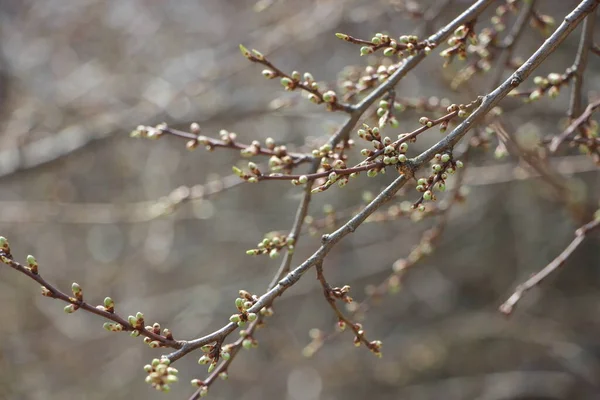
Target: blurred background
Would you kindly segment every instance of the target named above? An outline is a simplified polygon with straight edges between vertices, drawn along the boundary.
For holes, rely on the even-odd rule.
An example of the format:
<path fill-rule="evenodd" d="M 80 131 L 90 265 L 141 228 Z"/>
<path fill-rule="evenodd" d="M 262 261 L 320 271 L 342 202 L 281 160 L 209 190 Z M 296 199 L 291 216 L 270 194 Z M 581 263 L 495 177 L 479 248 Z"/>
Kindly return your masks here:
<path fill-rule="evenodd" d="M 302 189 L 285 182 L 239 185 L 216 196 L 184 204 L 168 216 L 157 216 L 156 202 L 179 187 L 218 182 L 240 158 L 236 151 L 187 152 L 184 142 L 168 137 L 155 142 L 130 139 L 128 133 L 139 124 L 167 123 L 185 130 L 195 120 L 207 135 L 216 137 L 220 128 L 236 132 L 242 142 L 271 137 L 297 148 L 307 141 L 321 142 L 344 118 L 282 91 L 279 83 L 262 79 L 259 68 L 239 55 L 238 44 L 259 49 L 284 71 L 311 71 L 317 80 L 333 83 L 345 65 L 365 65 L 376 60 L 359 57 L 359 48 L 334 38 L 335 31 L 366 39 L 383 30 L 397 35 L 423 32 L 423 24 L 405 17 L 417 7 L 427 9 L 433 2 L 346 0 L 277 1 L 161 0 L 3 0 L 0 4 L 0 233 L 9 239 L 14 256 L 23 261 L 28 253 L 37 256 L 43 276 L 67 292 L 73 280 L 82 285 L 87 300 L 97 304 L 110 295 L 123 315 L 139 312 L 171 329 L 177 339 L 192 339 L 221 327 L 232 313 L 239 288 L 262 294 L 281 261 L 244 255 L 269 231 L 290 229 Z M 559 271 L 527 294 L 510 320 L 496 311 L 518 283 L 547 264 L 572 240 L 574 231 L 598 207 L 600 175 L 590 159 L 568 152 L 560 153 L 561 166 L 580 213 L 574 216 L 540 179 L 525 179 L 516 159 L 495 160 L 492 152 L 474 154 L 465 178 L 471 189 L 466 202 L 454 208 L 439 247 L 404 276 L 400 293 L 382 298 L 363 321 L 368 337 L 384 341 L 382 360 L 353 345 L 349 332 L 333 338 L 309 360 L 301 355 L 313 327 L 330 333 L 336 323 L 312 270 L 275 304 L 275 315 L 258 334 L 260 348 L 240 354 L 230 369 L 228 382 L 217 382 L 209 391 L 213 399 L 410 399 L 547 400 L 600 398 L 600 241 L 592 234 Z M 40 296 L 38 284 L 5 267 L 0 272 L 0 399 L 182 399 L 194 392 L 188 381 L 206 375 L 196 352 L 177 362 L 181 380 L 169 394 L 158 393 L 144 383 L 143 365 L 162 353 L 127 335 L 105 332 L 102 320 L 82 312 L 66 316 L 61 303 Z M 328 256 L 324 269 L 332 285 L 352 285 L 354 299 L 362 300 L 366 286 L 383 281 L 395 260 L 408 255 L 432 221 L 413 222 L 406 218 L 390 222 L 366 224 L 341 242 Z M 462 65 L 459 61 L 443 70 L 436 54 L 407 76 L 397 88 L 398 97 L 446 97 L 455 102 L 469 102 L 489 88 L 487 77 L 477 78 L 453 92 L 448 83 Z M 569 93 L 565 88 L 558 99 L 523 108 L 518 100 L 505 100 L 507 129 L 528 138 L 560 133 Z M 394 178 L 388 175 L 368 180 L 363 176 L 344 189 L 335 188 L 314 197 L 309 214 L 320 219 L 329 205 L 341 210 L 363 202 L 363 190 L 378 191 Z M 537 73 L 561 72 L 572 63 L 578 40 L 579 28 Z M 600 91 L 600 60 L 592 54 L 586 76 L 586 98 Z M 561 20 L 577 1 L 538 1 L 540 11 Z M 527 57 L 544 39 L 529 27 L 515 53 Z M 471 2 L 455 0 L 427 30 L 447 23 Z M 295 266 L 319 246 L 318 238 L 303 236 L 293 262 Z M 415 130 L 420 113 L 401 114 L 399 133 Z M 414 145 L 415 154 L 441 137 L 434 131 Z M 417 193 L 410 189 L 400 200 L 416 201 Z"/>

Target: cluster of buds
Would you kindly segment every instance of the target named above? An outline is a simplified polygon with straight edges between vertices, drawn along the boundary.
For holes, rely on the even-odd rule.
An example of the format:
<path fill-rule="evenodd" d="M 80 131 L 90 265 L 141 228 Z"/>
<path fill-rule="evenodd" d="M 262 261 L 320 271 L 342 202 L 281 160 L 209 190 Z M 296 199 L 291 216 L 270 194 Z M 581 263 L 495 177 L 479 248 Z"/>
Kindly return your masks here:
<path fill-rule="evenodd" d="M 533 90 L 521 92 L 514 90 L 509 94 L 512 96 L 525 97 L 528 102 L 539 100 L 545 94 L 551 98 L 556 98 L 560 93 L 561 86 L 566 85 L 574 75 L 574 70 L 571 68 L 567 68 L 563 74 L 555 73 L 549 73 L 546 77 L 536 76 L 533 81 L 537 88 Z"/>
<path fill-rule="evenodd" d="M 311 73 L 307 72 L 302 74 L 298 71 L 294 71 L 289 75 L 284 73 L 265 58 L 263 54 L 256 50 L 249 50 L 241 44 L 239 49 L 245 57 L 250 61 L 264 65 L 266 68 L 262 70 L 262 75 L 268 79 L 272 79 L 279 78 L 281 84 L 286 91 L 293 91 L 297 89 L 301 89 L 306 93 L 309 100 L 316 104 L 326 103 L 327 111 L 333 111 L 343 109 L 343 106 L 338 103 L 338 99 L 336 94 L 333 90 L 322 91 L 320 86 Z"/>
<path fill-rule="evenodd" d="M 517 2 L 516 0 L 507 0 L 502 4 L 501 4 L 496 8 L 495 13 L 490 19 L 493 29 L 496 33 L 503 32 L 506 28 L 506 16 L 510 13 L 514 14 L 518 11 Z"/>
<path fill-rule="evenodd" d="M 350 289 L 351 289 L 349 285 L 345 285 L 342 287 L 335 287 L 328 290 L 330 296 L 335 299 L 340 300 L 346 303 L 351 303 L 353 302 L 353 298 L 349 296 Z"/>
<path fill-rule="evenodd" d="M 355 38 L 349 35 L 341 33 L 336 33 L 336 37 L 349 42 L 363 45 L 360 50 L 361 56 L 369 55 L 375 53 L 377 50 L 382 49 L 385 56 L 391 56 L 396 55 L 400 57 L 407 55 L 413 55 L 423 49 L 427 54 L 432 50 L 431 45 L 427 42 L 419 42 L 418 36 L 410 35 L 402 35 L 397 40 L 386 34 L 380 33 L 376 33 L 374 37 L 369 41 Z"/>
<path fill-rule="evenodd" d="M 164 130 L 167 126 L 165 122 L 154 127 L 150 126 L 141 125 L 137 126 L 137 128 L 130 132 L 130 137 L 135 138 L 158 139 L 164 134 Z"/>
<path fill-rule="evenodd" d="M 352 323 L 352 330 L 354 331 L 355 335 L 353 339 L 353 343 L 355 347 L 360 347 L 361 343 L 365 344 L 368 349 L 378 357 L 381 358 L 383 355 L 381 351 L 382 346 L 382 342 L 378 340 L 372 341 L 367 340 L 365 332 L 363 327 L 361 323 Z M 338 321 L 338 327 L 340 324 Z"/>
<path fill-rule="evenodd" d="M 436 197 L 434 191 L 444 192 L 446 189 L 446 180 L 448 176 L 454 174 L 457 168 L 463 168 L 463 163 L 459 160 L 453 160 L 451 154 L 446 153 L 442 154 L 436 154 L 434 157 L 432 168 L 433 173 L 428 177 L 418 179 L 417 183 L 416 190 L 423 194 L 417 202 L 413 204 L 413 208 L 416 208 L 420 211 L 425 211 L 424 201 L 435 201 Z"/>
<path fill-rule="evenodd" d="M 470 63 L 457 73 L 451 81 L 451 88 L 456 89 L 461 85 L 469 81 L 476 73 L 485 73 L 491 70 L 497 52 L 491 50 L 501 48 L 502 44 L 499 41 L 500 34 L 506 29 L 507 20 L 510 14 L 514 14 L 518 11 L 517 0 L 507 0 L 496 8 L 495 13 L 490 20 L 491 26 L 483 28 L 479 33 L 475 42 L 471 42 L 466 48 L 467 53 L 474 55 L 476 61 Z M 506 68 L 519 68 L 523 61 L 520 58 L 516 58 L 507 61 Z"/>
<path fill-rule="evenodd" d="M 72 313 L 80 308 L 79 304 L 83 301 L 83 292 L 81 287 L 78 283 L 74 282 L 71 287 L 73 296 L 68 299 L 72 302 L 63 308 L 66 313 Z"/>
<path fill-rule="evenodd" d="M 599 122 L 589 119 L 579 127 L 578 134 L 570 140 L 571 145 L 578 145 L 579 149 L 582 154 L 591 155 L 596 164 L 600 164 L 600 151 L 599 128 Z"/>
<path fill-rule="evenodd" d="M 272 155 L 268 162 L 269 170 L 275 173 L 289 173 L 295 165 L 296 159 L 288 153 L 286 145 L 275 146 L 273 139 L 268 138 L 266 142 L 266 148 Z M 232 166 L 233 173 L 249 183 L 257 183 L 263 175 L 255 162 L 248 162 L 248 168 L 250 173 L 245 172 L 236 166 Z M 251 145 L 242 150 L 242 155 L 248 157 L 257 154 L 261 151 L 260 143 L 257 141 L 253 141 Z"/>
<path fill-rule="evenodd" d="M 394 99 L 391 95 L 389 99 L 381 99 L 378 105 L 376 113 L 379 118 L 378 123 L 379 127 L 382 128 L 387 124 L 396 129 L 399 127 L 399 122 L 397 118 L 392 114 L 392 109 L 394 109 Z"/>
<path fill-rule="evenodd" d="M 236 314 L 234 314 L 229 318 L 230 322 L 236 323 L 240 327 L 244 327 L 247 322 L 253 322 L 257 319 L 258 315 L 253 312 L 247 312 L 258 300 L 258 296 L 250 294 L 250 293 L 244 290 L 239 290 L 239 297 L 235 301 L 236 308 L 239 312 Z"/>
<path fill-rule="evenodd" d="M 408 149 L 408 145 L 405 140 L 405 134 L 398 135 L 398 140 L 394 141 L 389 137 L 381 137 L 380 129 L 376 127 L 371 128 L 364 123 L 362 128 L 358 130 L 358 136 L 362 139 L 371 143 L 375 150 L 365 148 L 361 150 L 361 155 L 371 159 L 381 156 L 384 165 L 394 165 L 406 162 L 407 158 L 405 154 Z M 377 176 L 377 171 L 371 173 L 372 169 L 367 172 L 367 176 Z"/>
<path fill-rule="evenodd" d="M 178 370 L 170 366 L 170 360 L 164 357 L 160 359 L 153 359 L 151 363 L 144 366 L 144 369 L 148 375 L 145 380 L 150 385 L 157 390 L 164 392 L 170 392 L 170 385 L 178 381 Z"/>
<path fill-rule="evenodd" d="M 254 256 L 257 255 L 268 254 L 272 258 L 278 257 L 281 251 L 285 249 L 290 253 L 294 252 L 295 239 L 293 236 L 282 234 L 278 232 L 273 232 L 265 236 L 262 241 L 257 244 L 257 248 L 251 249 L 246 251 L 246 254 Z"/>
<path fill-rule="evenodd" d="M 216 367 L 220 359 L 222 359 L 226 361 L 230 359 L 231 355 L 230 350 L 230 346 L 228 345 L 223 346 L 219 343 L 213 343 L 215 344 L 204 345 L 201 349 L 204 354 L 198 359 L 198 364 L 203 365 L 208 365 L 208 373 L 211 373 Z"/>
<path fill-rule="evenodd" d="M 338 84 L 344 94 L 344 100 L 348 100 L 355 96 L 376 87 L 380 83 L 388 79 L 390 75 L 394 73 L 399 68 L 400 64 L 391 62 L 385 58 L 380 65 L 376 66 L 369 65 L 363 69 L 359 69 L 351 67 L 344 69 L 340 75 Z"/>
<path fill-rule="evenodd" d="M 445 67 L 449 65 L 454 57 L 456 57 L 460 60 L 465 60 L 467 57 L 467 46 L 469 43 L 473 45 L 478 44 L 477 35 L 473 29 L 473 23 L 469 23 L 460 26 L 456 29 L 453 35 L 449 38 L 447 43 L 450 47 L 439 54 L 446 59 L 444 66 Z"/>
<path fill-rule="evenodd" d="M 161 336 L 170 341 L 174 339 L 171 331 L 167 328 L 163 328 L 161 332 L 161 327 L 159 323 L 155 323 L 150 326 L 145 326 L 145 330 Z M 148 344 L 151 348 L 164 347 L 165 345 L 159 341 L 150 339 L 149 337 L 144 337 L 144 343 Z M 135 330 L 130 334 L 133 336 L 139 335 L 139 330 Z M 136 319 L 137 321 L 137 314 Z"/>
<path fill-rule="evenodd" d="M 294 158 L 288 154 L 287 147 L 284 145 L 280 145 L 278 146 L 274 146 L 272 150 L 275 154 L 269 159 L 268 163 L 269 169 L 274 172 L 290 171 L 294 164 Z"/>

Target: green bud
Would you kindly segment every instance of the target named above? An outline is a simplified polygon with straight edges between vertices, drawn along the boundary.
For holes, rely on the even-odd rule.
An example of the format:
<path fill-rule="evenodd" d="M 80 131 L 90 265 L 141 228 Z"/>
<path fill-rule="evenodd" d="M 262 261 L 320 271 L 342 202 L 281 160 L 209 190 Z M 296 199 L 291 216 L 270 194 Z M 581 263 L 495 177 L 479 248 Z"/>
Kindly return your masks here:
<path fill-rule="evenodd" d="M 264 56 L 264 55 L 257 50 L 255 49 L 253 49 L 252 52 L 254 57 L 260 61 L 263 61 L 265 57 Z"/>
<path fill-rule="evenodd" d="M 106 307 L 108 309 L 114 308 L 115 304 L 111 297 L 106 297 L 103 303 L 105 308 Z"/>
<path fill-rule="evenodd" d="M 250 52 L 246 47 L 241 44 L 240 43 L 239 48 L 241 52 L 244 56 L 245 57 L 249 59 L 252 58 L 252 54 Z"/>
<path fill-rule="evenodd" d="M 368 46 L 362 46 L 360 50 L 360 54 L 361 56 L 368 55 L 373 53 L 373 51 L 372 47 Z"/>
<path fill-rule="evenodd" d="M 82 290 L 79 284 L 74 282 L 72 285 L 72 291 L 75 296 L 81 294 Z"/>
<path fill-rule="evenodd" d="M 236 307 L 239 309 L 243 309 L 244 303 L 244 299 L 240 298 L 236 298 L 235 303 Z"/>

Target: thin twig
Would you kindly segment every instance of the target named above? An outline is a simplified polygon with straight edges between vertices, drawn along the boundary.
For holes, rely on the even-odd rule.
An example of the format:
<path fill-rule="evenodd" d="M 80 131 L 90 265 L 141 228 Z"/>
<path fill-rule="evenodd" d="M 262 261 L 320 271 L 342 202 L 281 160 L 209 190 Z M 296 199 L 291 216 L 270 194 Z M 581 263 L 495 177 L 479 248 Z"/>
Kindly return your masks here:
<path fill-rule="evenodd" d="M 567 246 L 564 251 L 545 267 L 516 288 L 515 292 L 498 308 L 501 312 L 507 315 L 511 314 L 518 302 L 526 292 L 538 284 L 544 279 L 558 268 L 564 264 L 574 251 L 584 240 L 587 234 L 600 227 L 600 219 L 597 219 L 584 225 L 575 231 L 575 237 L 571 243 Z"/>
<path fill-rule="evenodd" d="M 518 41 L 524 31 L 524 28 L 529 20 L 530 15 L 533 8 L 535 6 L 536 0 L 532 0 L 528 2 L 522 2 L 524 3 L 514 24 L 509 34 L 504 39 L 501 46 L 502 50 L 497 62 L 497 68 L 494 75 L 491 80 L 491 89 L 495 88 L 500 83 L 504 70 L 512 56 L 514 48 Z"/>
<path fill-rule="evenodd" d="M 576 119 L 559 135 L 554 137 L 551 142 L 549 146 L 550 152 L 555 153 L 560 145 L 577 131 L 582 125 L 588 121 L 594 111 L 595 112 L 600 106 L 600 99 L 588 104 L 588 105 L 583 113 Z"/>
<path fill-rule="evenodd" d="M 5 248 L 0 251 L 0 261 L 5 264 L 34 280 L 42 286 L 42 294 L 47 297 L 60 300 L 64 302 L 75 306 L 75 310 L 80 309 L 93 314 L 97 315 L 120 325 L 119 331 L 139 332 L 139 335 L 146 337 L 155 342 L 160 343 L 159 347 L 169 347 L 177 349 L 181 348 L 182 343 L 149 330 L 145 327 L 142 320 L 140 326 L 133 326 L 128 320 L 116 313 L 112 308 L 107 310 L 105 306 L 95 306 L 83 300 L 83 296 L 77 297 L 68 295 L 57 288 L 41 276 L 39 272 L 33 270 L 14 260 L 9 248 Z"/>
<path fill-rule="evenodd" d="M 572 88 L 569 107 L 567 114 L 570 120 L 571 120 L 581 113 L 582 92 L 584 72 L 587 66 L 588 57 L 593 41 L 593 34 L 596 17 L 596 13 L 590 13 L 585 19 L 582 30 L 575 61 L 571 68 L 574 70 L 574 75 L 572 79 Z"/>
<path fill-rule="evenodd" d="M 347 326 L 354 332 L 355 337 L 354 341 L 355 345 L 363 344 L 370 350 L 376 354 L 380 354 L 381 342 L 377 341 L 369 341 L 366 336 L 364 331 L 361 325 L 350 320 L 339 308 L 336 303 L 337 299 L 351 301 L 346 295 L 349 290 L 349 287 L 339 288 L 332 288 L 325 278 L 323 270 L 322 261 L 318 261 L 315 266 L 318 281 L 319 281 L 323 289 L 323 293 L 326 300 L 336 315 L 338 320 L 338 324 L 342 324 L 344 328 Z"/>

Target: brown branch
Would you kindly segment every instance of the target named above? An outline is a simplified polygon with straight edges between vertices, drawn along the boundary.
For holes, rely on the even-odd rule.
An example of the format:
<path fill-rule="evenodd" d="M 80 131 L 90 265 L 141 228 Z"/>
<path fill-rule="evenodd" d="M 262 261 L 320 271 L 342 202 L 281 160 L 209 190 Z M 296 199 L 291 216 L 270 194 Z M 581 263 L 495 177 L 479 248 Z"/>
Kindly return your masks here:
<path fill-rule="evenodd" d="M 342 300 L 348 302 L 352 302 L 353 301 L 347 294 L 350 289 L 347 285 L 342 288 L 332 288 L 326 279 L 323 272 L 322 261 L 318 261 L 315 265 L 317 277 L 323 289 L 323 293 L 326 300 L 336 315 L 338 322 L 338 326 L 345 328 L 347 325 L 354 333 L 355 337 L 354 341 L 355 345 L 363 344 L 370 350 L 377 355 L 381 354 L 381 341 L 369 341 L 366 336 L 361 324 L 355 323 L 345 316 L 343 312 L 338 307 L 336 303 L 337 300 Z"/>
<path fill-rule="evenodd" d="M 507 315 L 512 313 L 517 303 L 527 291 L 534 287 L 549 275 L 565 263 L 565 262 L 584 240 L 587 234 L 600 227 L 600 219 L 596 219 L 580 227 L 575 233 L 575 237 L 571 243 L 567 246 L 564 251 L 545 267 L 515 289 L 515 292 L 510 296 L 508 300 L 499 307 L 499 311 Z"/>
<path fill-rule="evenodd" d="M 596 13 L 590 13 L 585 19 L 582 30 L 575 61 L 572 67 L 571 67 L 574 72 L 574 75 L 572 79 L 573 84 L 571 94 L 569 108 L 567 114 L 570 120 L 574 119 L 576 115 L 579 115 L 581 111 L 581 101 L 584 72 L 587 66 L 589 51 L 593 43 L 593 34 L 596 17 Z"/>
<path fill-rule="evenodd" d="M 39 274 L 37 261 L 33 260 L 28 267 L 14 260 L 5 238 L 1 238 L 0 241 L 6 243 L 0 253 L 0 261 L 6 265 L 21 273 L 40 284 L 42 288 L 42 295 L 51 298 L 60 300 L 73 306 L 69 309 L 65 308 L 66 312 L 71 313 L 79 309 L 97 315 L 120 325 L 119 327 L 114 327 L 116 331 L 123 331 L 136 332 L 155 343 L 154 347 L 170 347 L 176 349 L 181 348 L 182 343 L 173 339 L 172 337 L 166 337 L 145 327 L 143 317 L 138 319 L 134 327 L 128 320 L 132 318 L 125 319 L 114 312 L 114 305 L 107 307 L 102 305 L 94 306 L 83 300 L 82 290 L 79 288 L 77 293 L 74 289 L 72 297 L 56 288 Z"/>
<path fill-rule="evenodd" d="M 505 67 L 508 65 L 513 53 L 514 48 L 524 31 L 524 28 L 529 20 L 533 7 L 535 6 L 536 0 L 532 0 L 527 2 L 523 2 L 523 5 L 515 22 L 509 34 L 504 39 L 501 45 L 502 50 L 497 62 L 498 66 L 493 77 L 491 79 L 491 89 L 495 88 L 501 80 Z"/>
<path fill-rule="evenodd" d="M 589 120 L 591 116 L 600 106 L 600 99 L 588 104 L 588 105 L 583 113 L 576 119 L 559 135 L 553 138 L 550 144 L 549 148 L 550 152 L 555 153 L 560 145 L 571 136 L 584 124 Z"/>

